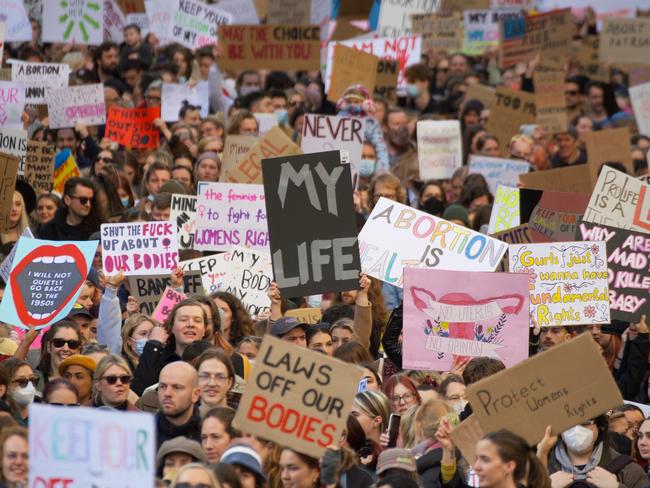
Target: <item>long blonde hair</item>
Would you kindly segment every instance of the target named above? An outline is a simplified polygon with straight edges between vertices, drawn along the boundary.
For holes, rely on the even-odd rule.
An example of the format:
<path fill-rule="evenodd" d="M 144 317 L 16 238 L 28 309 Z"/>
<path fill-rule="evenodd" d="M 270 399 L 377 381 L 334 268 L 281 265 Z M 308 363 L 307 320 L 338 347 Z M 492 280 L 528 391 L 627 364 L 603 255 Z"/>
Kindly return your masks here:
<path fill-rule="evenodd" d="M 16 232 L 19 239 L 25 229 L 29 227 L 29 219 L 26 211 L 26 207 L 25 202 L 21 193 L 16 190 L 14 192 L 14 196 L 18 196 L 22 207 L 21 217 L 17 224 L 16 228 Z M 11 242 L 12 235 L 11 237 L 9 233 L 0 233 L 0 243 L 6 243 Z M 13 198 L 12 200 L 12 206 L 13 204 Z"/>

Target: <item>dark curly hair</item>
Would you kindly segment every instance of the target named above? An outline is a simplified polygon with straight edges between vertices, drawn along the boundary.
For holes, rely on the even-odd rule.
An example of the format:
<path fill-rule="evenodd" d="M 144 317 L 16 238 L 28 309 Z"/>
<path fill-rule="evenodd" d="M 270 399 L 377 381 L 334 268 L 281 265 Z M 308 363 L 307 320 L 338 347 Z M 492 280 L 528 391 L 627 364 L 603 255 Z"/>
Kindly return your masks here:
<path fill-rule="evenodd" d="M 230 293 L 218 291 L 209 295 L 213 299 L 219 299 L 226 302 L 232 313 L 232 324 L 231 324 L 229 337 L 225 337 L 232 344 L 238 344 L 245 336 L 254 335 L 251 318 L 243 304 L 237 297 Z"/>

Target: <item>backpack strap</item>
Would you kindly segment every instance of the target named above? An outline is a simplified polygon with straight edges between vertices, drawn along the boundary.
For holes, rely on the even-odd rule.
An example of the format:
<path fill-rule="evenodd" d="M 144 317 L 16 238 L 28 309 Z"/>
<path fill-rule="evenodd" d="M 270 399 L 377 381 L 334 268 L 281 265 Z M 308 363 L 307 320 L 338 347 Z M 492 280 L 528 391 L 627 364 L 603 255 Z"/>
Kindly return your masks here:
<path fill-rule="evenodd" d="M 624 455 L 620 455 L 611 461 L 610 461 L 607 466 L 604 466 L 605 469 L 611 473 L 616 475 L 630 463 L 634 462 L 630 456 Z"/>

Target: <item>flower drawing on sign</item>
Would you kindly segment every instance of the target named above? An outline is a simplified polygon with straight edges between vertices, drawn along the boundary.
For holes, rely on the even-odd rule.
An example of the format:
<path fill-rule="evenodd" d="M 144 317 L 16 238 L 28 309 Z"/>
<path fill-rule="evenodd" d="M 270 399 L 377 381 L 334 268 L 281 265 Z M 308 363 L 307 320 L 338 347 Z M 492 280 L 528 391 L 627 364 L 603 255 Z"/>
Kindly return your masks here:
<path fill-rule="evenodd" d="M 586 307 L 585 305 L 583 312 L 585 317 L 590 319 L 595 317 L 596 313 L 596 311 L 595 307 L 591 305 L 587 305 Z"/>
<path fill-rule="evenodd" d="M 92 17 L 88 13 L 99 13 L 101 8 L 99 2 L 81 2 L 77 0 L 61 0 L 61 6 L 65 13 L 58 18 L 60 24 L 66 24 L 63 36 L 66 40 L 70 39 L 72 33 L 76 23 L 86 43 L 90 38 L 88 31 L 90 27 L 94 30 L 99 30 L 101 26 L 99 20 Z M 84 10 L 84 3 L 88 10 Z"/>

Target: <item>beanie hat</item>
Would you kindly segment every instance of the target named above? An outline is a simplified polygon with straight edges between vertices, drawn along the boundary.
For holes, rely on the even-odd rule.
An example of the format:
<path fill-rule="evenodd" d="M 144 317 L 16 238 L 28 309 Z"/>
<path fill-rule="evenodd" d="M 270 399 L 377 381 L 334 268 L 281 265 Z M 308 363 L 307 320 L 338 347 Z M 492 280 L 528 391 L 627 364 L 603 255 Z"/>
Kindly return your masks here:
<path fill-rule="evenodd" d="M 469 227 L 469 215 L 467 210 L 463 206 L 456 204 L 452 204 L 444 211 L 443 215 L 443 219 L 448 220 L 458 220 L 463 222 L 465 226 Z"/>
<path fill-rule="evenodd" d="M 156 465 L 158 476 L 162 476 L 162 470 L 166 456 L 173 453 L 184 453 L 190 456 L 197 462 L 205 464 L 207 460 L 206 456 L 202 449 L 201 445 L 196 441 L 183 436 L 179 436 L 163 442 L 158 450 L 156 457 Z"/>
<path fill-rule="evenodd" d="M 266 477 L 262 469 L 261 459 L 255 450 L 248 446 L 244 445 L 236 445 L 229 448 L 221 455 L 220 462 L 231 465 L 239 465 L 252 472 L 257 478 L 263 482 L 266 482 Z"/>

